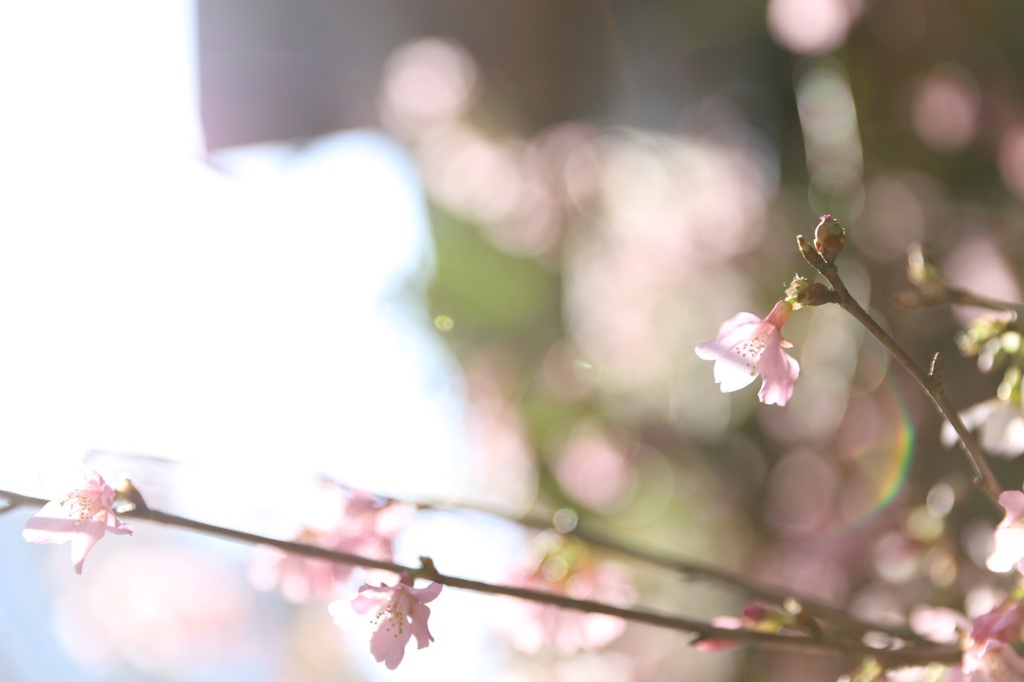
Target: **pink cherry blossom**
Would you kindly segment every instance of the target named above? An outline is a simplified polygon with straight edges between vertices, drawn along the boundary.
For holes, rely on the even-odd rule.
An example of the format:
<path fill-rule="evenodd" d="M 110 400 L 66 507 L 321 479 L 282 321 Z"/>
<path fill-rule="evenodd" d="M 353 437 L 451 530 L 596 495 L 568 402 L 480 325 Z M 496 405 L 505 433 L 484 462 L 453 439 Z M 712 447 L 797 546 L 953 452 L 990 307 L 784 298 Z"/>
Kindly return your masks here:
<path fill-rule="evenodd" d="M 698 345 L 695 350 L 699 358 L 715 361 L 714 372 L 715 381 L 720 384 L 722 392 L 731 392 L 746 387 L 760 374 L 764 382 L 758 394 L 759 400 L 766 404 L 785 405 L 792 395 L 795 382 L 799 373 L 799 363 L 782 350 L 792 345 L 781 336 L 781 329 L 793 310 L 793 305 L 786 301 L 779 301 L 765 319 L 761 319 L 751 313 L 741 312 L 723 323 L 716 339 Z"/>
<path fill-rule="evenodd" d="M 1024 492 L 1018 491 L 1004 491 L 999 498 L 999 503 L 1006 511 L 1006 515 L 997 527 L 994 534 L 995 546 L 994 550 L 987 560 L 987 566 L 990 570 L 998 572 L 1006 572 L 1016 566 L 1020 572 L 1024 572 Z"/>
<path fill-rule="evenodd" d="M 81 574 L 85 558 L 106 532 L 131 535 L 134 530 L 119 519 L 112 510 L 115 492 L 96 471 L 91 470 L 86 473 L 84 486 L 71 492 L 64 499 L 49 502 L 35 515 L 29 519 L 22 534 L 26 541 L 39 544 L 71 542 L 72 558 L 76 573 Z"/>
<path fill-rule="evenodd" d="M 958 612 L 948 609 L 921 605 L 915 608 L 911 615 L 910 624 L 914 630 L 931 641 L 944 644 L 959 643 L 964 651 L 960 666 L 956 668 L 946 668 L 941 679 L 945 682 L 1024 682 L 1024 660 L 1011 646 L 1020 641 L 1024 624 L 1024 613 L 1019 603 L 1011 599 L 1005 599 L 990 611 L 971 621 Z"/>
<path fill-rule="evenodd" d="M 401 582 L 394 586 L 382 584 L 377 587 L 365 584 L 360 588 L 358 596 L 353 599 L 352 606 L 360 615 L 376 609 L 373 617 L 379 624 L 370 641 L 371 653 L 378 662 L 384 662 L 388 669 L 394 670 L 403 660 L 405 647 L 411 637 L 416 638 L 419 649 L 425 648 L 434 640 L 428 629 L 429 608 L 425 605 L 438 596 L 443 585 L 433 582 L 426 587 L 418 589 Z"/>
<path fill-rule="evenodd" d="M 1012 649 L 1012 645 L 1020 641 L 1024 624 L 1024 613 L 1018 603 L 1008 599 L 988 613 L 978 617 L 974 620 L 963 658 L 963 671 L 965 679 L 977 682 L 992 680 L 1024 680 L 1024 659 Z"/>
<path fill-rule="evenodd" d="M 578 545 L 554 533 L 543 533 L 534 540 L 508 578 L 509 584 L 579 599 L 593 599 L 628 608 L 635 598 L 635 592 L 631 578 L 622 565 L 608 561 L 597 561 Z M 581 651 L 595 651 L 610 644 L 624 633 L 626 625 L 621 618 L 607 614 L 583 612 L 530 601 L 510 599 L 503 602 L 496 626 L 517 650 L 532 655 L 547 652 L 568 656 Z"/>
<path fill-rule="evenodd" d="M 393 557 L 393 540 L 409 519 L 408 507 L 361 490 L 332 486 L 329 496 L 325 497 L 326 507 L 321 507 L 322 517 L 311 525 L 302 527 L 292 535 L 293 541 L 390 562 Z M 354 566 L 321 559 L 290 554 L 271 547 L 261 546 L 256 548 L 248 572 L 250 583 L 259 590 L 268 590 L 278 587 L 286 600 L 293 603 L 303 603 L 312 598 L 330 599 L 335 596 L 337 585 L 350 577 Z M 333 496 L 340 490 L 343 499 Z"/>
<path fill-rule="evenodd" d="M 283 597 L 290 603 L 301 604 L 313 598 L 328 599 L 334 597 L 337 584 L 346 579 L 352 570 L 352 566 L 317 558 L 288 553 L 272 547 L 260 545 L 255 548 L 248 572 L 249 581 L 257 590 L 268 591 L 278 587 Z M 295 542 L 331 549 L 337 548 L 340 543 L 335 533 L 328 533 L 304 527 L 291 538 Z"/>
<path fill-rule="evenodd" d="M 930 641 L 942 644 L 955 644 L 959 642 L 963 635 L 970 627 L 970 621 L 961 613 L 952 609 L 927 605 L 918 605 L 910 612 L 909 623 L 912 630 Z"/>

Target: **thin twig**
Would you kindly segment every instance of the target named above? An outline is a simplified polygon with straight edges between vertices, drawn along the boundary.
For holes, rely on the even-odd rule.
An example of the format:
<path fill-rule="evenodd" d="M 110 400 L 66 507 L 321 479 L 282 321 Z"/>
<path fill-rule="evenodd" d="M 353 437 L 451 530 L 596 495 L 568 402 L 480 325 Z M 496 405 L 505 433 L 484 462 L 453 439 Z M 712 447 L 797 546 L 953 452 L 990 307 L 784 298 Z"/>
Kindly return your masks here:
<path fill-rule="evenodd" d="M 539 603 L 591 613 L 600 613 L 687 633 L 693 636 L 692 642 L 712 640 L 729 642 L 772 650 L 876 658 L 888 666 L 924 664 L 934 662 L 954 664 L 960 660 L 961 652 L 958 648 L 929 644 L 909 644 L 901 648 L 879 649 L 865 645 L 859 639 L 821 634 L 814 635 L 770 633 L 747 629 L 731 629 L 640 607 L 626 608 L 591 600 L 579 599 L 532 589 L 488 583 L 461 578 L 439 572 L 430 559 L 421 557 L 421 566 L 414 567 L 306 544 L 286 541 L 206 523 L 141 506 L 131 511 L 122 512 L 123 516 L 179 527 L 249 544 L 272 546 L 288 553 L 385 571 L 430 580 L 450 587 L 488 594 L 509 596 Z M 13 505 L 44 505 L 48 500 L 0 490 L 0 495 Z"/>
<path fill-rule="evenodd" d="M 577 539 L 589 545 L 681 574 L 693 579 L 702 579 L 734 588 L 757 600 L 780 606 L 791 600 L 798 602 L 803 612 L 812 617 L 828 621 L 834 625 L 843 625 L 848 631 L 860 634 L 877 632 L 908 640 L 926 641 L 908 628 L 888 626 L 866 622 L 853 617 L 841 609 L 821 602 L 801 594 L 758 584 L 743 576 L 705 563 L 668 556 L 654 551 L 629 544 L 578 525 L 570 530 L 562 531 L 553 527 L 549 516 L 531 515 L 512 517 L 487 506 L 446 503 L 416 502 L 416 508 L 439 511 L 462 509 L 486 514 L 538 530 L 553 530 L 565 536 Z"/>
<path fill-rule="evenodd" d="M 975 482 L 988 497 L 997 504 L 1001 489 L 976 441 L 961 420 L 956 410 L 952 405 L 942 384 L 941 355 L 933 357 L 933 371 L 927 374 L 909 355 L 858 303 L 849 292 L 834 262 L 828 262 L 814 251 L 802 236 L 798 236 L 798 245 L 805 258 L 831 285 L 837 296 L 837 303 L 872 334 L 901 365 L 906 369 L 932 400 L 941 414 L 951 423 L 960 438 L 962 448 L 975 474 Z"/>
<path fill-rule="evenodd" d="M 979 307 L 1001 312 L 1017 312 L 1021 310 L 1021 304 L 1001 300 L 980 295 L 942 283 L 941 286 L 918 287 L 917 289 L 898 292 L 893 299 L 896 304 L 903 308 L 912 309 L 955 304 Z"/>

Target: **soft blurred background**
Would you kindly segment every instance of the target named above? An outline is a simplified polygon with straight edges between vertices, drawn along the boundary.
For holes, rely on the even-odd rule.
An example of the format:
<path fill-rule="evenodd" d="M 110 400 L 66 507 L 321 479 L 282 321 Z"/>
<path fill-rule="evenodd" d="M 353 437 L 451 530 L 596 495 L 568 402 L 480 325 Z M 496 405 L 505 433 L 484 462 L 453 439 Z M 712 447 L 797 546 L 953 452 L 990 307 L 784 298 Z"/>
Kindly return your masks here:
<path fill-rule="evenodd" d="M 908 246 L 921 241 L 951 281 L 979 292 L 1020 301 L 1024 181 L 1024 6 L 1010 0 L 770 0 L 766 2 L 357 0 L 208 0 L 149 3 L 102 1 L 4 4 L 0 22 L 0 489 L 59 496 L 87 463 L 109 477 L 127 471 L 154 507 L 284 538 L 301 523 L 323 475 L 382 494 L 555 518 L 563 531 L 577 524 L 670 556 L 699 560 L 848 608 L 860 617 L 896 623 L 920 600 L 957 607 L 989 579 L 983 568 L 995 515 L 972 489 L 964 459 L 938 444 L 939 418 L 915 385 L 837 308 L 799 310 L 784 330 L 803 369 L 790 405 L 758 405 L 755 387 L 724 396 L 693 349 L 738 310 L 767 314 L 795 272 L 810 277 L 793 241 L 830 211 L 850 230 L 841 270 L 854 293 L 921 363 L 942 350 L 952 399 L 962 408 L 994 395 L 1000 377 L 981 375 L 952 342 L 971 310 L 897 310 Z M 19 536 L 30 509 L 0 515 L 0 668 L 5 681 L 393 680 L 601 681 L 834 679 L 854 662 L 753 652 L 696 653 L 677 632 L 569 620 L 547 633 L 521 605 L 447 589 L 432 606 L 435 643 L 390 672 L 372 661 L 359 618 L 336 626 L 323 600 L 295 604 L 247 584 L 250 548 L 137 522 L 134 538 L 106 538 L 75 577 L 65 548 L 28 546 Z M 746 597 L 481 514 L 455 510 L 420 513 L 399 541 L 399 560 L 431 555 L 443 572 L 499 582 L 528 573 L 550 588 L 571 583 L 594 597 L 709 619 L 742 608 Z M 1024 470 L 1013 460 L 995 462 L 1004 486 L 1018 487 Z"/>

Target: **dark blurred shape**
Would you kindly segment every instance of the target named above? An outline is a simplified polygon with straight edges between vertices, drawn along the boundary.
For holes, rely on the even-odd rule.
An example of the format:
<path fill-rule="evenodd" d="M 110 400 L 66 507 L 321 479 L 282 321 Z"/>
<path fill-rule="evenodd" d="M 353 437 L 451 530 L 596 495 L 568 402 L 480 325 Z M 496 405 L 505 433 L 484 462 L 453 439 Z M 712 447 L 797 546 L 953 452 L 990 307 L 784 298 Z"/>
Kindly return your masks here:
<path fill-rule="evenodd" d="M 463 44 L 477 58 L 483 70 L 516 107 L 504 112 L 526 128 L 535 130 L 559 121 L 586 116 L 604 100 L 605 89 L 618 78 L 613 71 L 612 19 L 604 2 L 589 0 L 509 0 L 482 4 L 465 0 L 292 0 L 286 3 L 269 0 L 200 0 L 197 13 L 201 112 L 208 150 L 272 140 L 311 138 L 339 129 L 376 124 L 377 90 L 387 56 L 398 46 L 416 37 L 438 35 Z"/>
<path fill-rule="evenodd" d="M 197 12 L 201 114 L 208 150 L 270 140 L 314 137 L 339 128 L 369 123 L 373 118 L 373 97 L 382 61 L 398 41 L 399 23 L 391 11 L 393 3 L 364 0 L 345 2 L 333 0 L 290 0 L 287 4 L 270 0 L 206 0 L 199 2 Z"/>

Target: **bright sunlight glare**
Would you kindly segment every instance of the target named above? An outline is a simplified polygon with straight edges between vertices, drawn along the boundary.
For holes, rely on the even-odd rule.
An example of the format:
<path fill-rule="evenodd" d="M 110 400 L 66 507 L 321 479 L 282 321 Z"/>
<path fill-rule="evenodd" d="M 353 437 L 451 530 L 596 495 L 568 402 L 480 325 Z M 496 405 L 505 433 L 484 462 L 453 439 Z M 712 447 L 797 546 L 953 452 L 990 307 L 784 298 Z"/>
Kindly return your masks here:
<path fill-rule="evenodd" d="M 5 189 L 0 209 L 0 409 L 0 474 L 5 488 L 42 496 L 54 495 L 81 471 L 83 455 L 144 476 L 153 461 L 165 465 L 157 494 L 172 484 L 174 511 L 230 525 L 245 522 L 252 513 L 288 507 L 291 481 L 322 474 L 385 494 L 444 498 L 458 492 L 458 394 L 447 377 L 458 376 L 454 364 L 436 340 L 418 299 L 432 262 L 426 220 L 416 176 L 400 148 L 380 133 L 356 132 L 333 135 L 300 150 L 270 144 L 224 152 L 209 165 L 201 161 L 191 2 L 142 3 L 109 1 L 16 3 L 0 7 L 0 149 L 0 183 Z M 42 642 L 26 648 L 0 646 L 0 658 L 52 680 L 69 675 L 61 656 L 40 657 Z M 47 628 L 45 612 L 23 617 L 10 619 L 28 631 Z M 13 605 L 20 580 L 5 580 L 0 600 Z M 4 555 L 17 554 L 24 541 L 14 532 L 6 535 Z M 28 560 L 11 560 L 14 573 L 36 570 Z"/>

